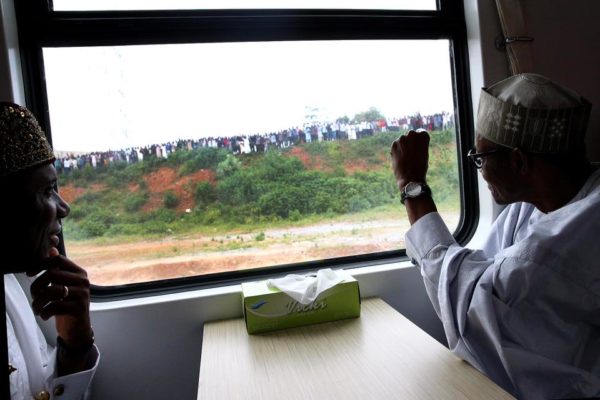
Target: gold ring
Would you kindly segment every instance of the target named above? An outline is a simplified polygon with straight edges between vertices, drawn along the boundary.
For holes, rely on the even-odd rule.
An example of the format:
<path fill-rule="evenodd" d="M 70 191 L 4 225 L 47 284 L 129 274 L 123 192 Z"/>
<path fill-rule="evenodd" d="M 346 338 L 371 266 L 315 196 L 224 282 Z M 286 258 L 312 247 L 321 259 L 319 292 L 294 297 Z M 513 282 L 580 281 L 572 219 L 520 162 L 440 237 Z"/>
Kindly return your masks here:
<path fill-rule="evenodd" d="M 67 298 L 69 294 L 69 290 L 68 286 L 64 285 L 63 288 L 63 295 L 61 299 L 61 301 L 66 299 Z"/>

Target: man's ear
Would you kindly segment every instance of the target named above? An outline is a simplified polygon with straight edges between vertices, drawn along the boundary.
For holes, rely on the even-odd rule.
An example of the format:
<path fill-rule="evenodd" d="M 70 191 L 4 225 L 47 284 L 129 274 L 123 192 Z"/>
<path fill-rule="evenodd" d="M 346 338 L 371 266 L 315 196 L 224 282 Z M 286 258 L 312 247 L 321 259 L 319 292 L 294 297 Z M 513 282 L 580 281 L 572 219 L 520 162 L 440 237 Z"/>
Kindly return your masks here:
<path fill-rule="evenodd" d="M 529 172 L 531 167 L 529 158 L 527 154 L 518 148 L 514 148 L 511 152 L 511 165 L 514 172 L 520 175 L 527 175 Z"/>

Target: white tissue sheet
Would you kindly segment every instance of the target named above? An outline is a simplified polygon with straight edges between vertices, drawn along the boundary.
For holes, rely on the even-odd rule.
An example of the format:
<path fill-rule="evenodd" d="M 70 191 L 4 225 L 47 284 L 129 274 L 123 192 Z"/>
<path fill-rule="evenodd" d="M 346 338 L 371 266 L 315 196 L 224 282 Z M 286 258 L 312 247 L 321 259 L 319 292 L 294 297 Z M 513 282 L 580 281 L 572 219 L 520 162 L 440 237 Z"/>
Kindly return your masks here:
<path fill-rule="evenodd" d="M 318 270 L 316 275 L 305 275 L 290 274 L 282 278 L 268 280 L 267 285 L 270 288 L 275 288 L 280 290 L 288 295 L 298 302 L 305 305 L 314 302 L 317 297 L 323 292 L 350 277 L 348 273 L 342 270 L 335 271 L 330 268 Z"/>

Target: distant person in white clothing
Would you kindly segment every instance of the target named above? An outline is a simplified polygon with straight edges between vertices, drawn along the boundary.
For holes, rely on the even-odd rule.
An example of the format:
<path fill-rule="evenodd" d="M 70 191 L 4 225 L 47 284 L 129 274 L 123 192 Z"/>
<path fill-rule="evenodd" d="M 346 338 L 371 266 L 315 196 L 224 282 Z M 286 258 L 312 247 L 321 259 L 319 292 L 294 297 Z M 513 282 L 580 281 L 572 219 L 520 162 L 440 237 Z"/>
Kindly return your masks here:
<path fill-rule="evenodd" d="M 419 265 L 429 297 L 444 326 L 449 346 L 456 354 L 473 365 L 520 399 L 600 398 L 600 210 L 600 173 L 586 160 L 584 140 L 591 104 L 575 93 L 538 74 L 519 74 L 482 90 L 477 119 L 475 148 L 467 155 L 482 174 L 495 201 L 507 206 L 495 222 L 483 249 L 471 250 L 458 245 L 437 212 L 431 191 L 426 185 L 429 134 L 411 131 L 394 142 L 391 149 L 394 174 L 412 226 L 406 237 L 407 254 Z"/>
<path fill-rule="evenodd" d="M 55 158 L 42 130 L 33 115 L 26 108 L 10 103 L 0 103 L 0 184 L 2 188 L 0 204 L 4 212 L 3 227 L 0 233 L 1 271 L 5 276 L 5 290 L 10 388 L 12 400 L 83 399 L 86 394 L 99 360 L 89 316 L 90 294 L 88 277 L 84 270 L 59 253 L 61 222 L 69 213 L 69 206 L 57 193 L 57 177 L 53 162 Z M 34 314 L 45 320 L 53 318 L 58 336 L 56 350 L 49 346 L 37 324 Z M 31 304 L 14 274 L 19 274 L 22 281 L 35 276 L 28 289 L 32 298 Z"/>

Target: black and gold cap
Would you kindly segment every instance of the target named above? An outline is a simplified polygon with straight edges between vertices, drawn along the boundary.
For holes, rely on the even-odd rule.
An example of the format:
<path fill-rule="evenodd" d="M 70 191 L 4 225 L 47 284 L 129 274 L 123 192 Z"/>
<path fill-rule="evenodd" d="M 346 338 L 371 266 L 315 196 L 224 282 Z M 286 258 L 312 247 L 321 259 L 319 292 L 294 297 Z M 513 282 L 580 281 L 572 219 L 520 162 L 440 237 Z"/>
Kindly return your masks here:
<path fill-rule="evenodd" d="M 0 176 L 5 176 L 51 162 L 55 159 L 52 149 L 47 140 L 44 133 L 36 119 L 30 111 L 26 108 L 13 103 L 5 102 L 0 102 Z"/>

